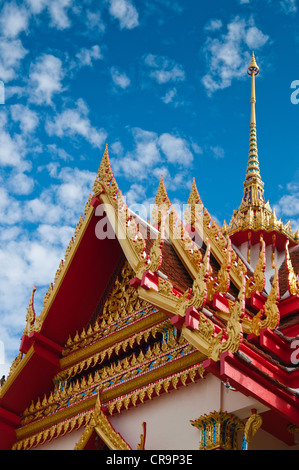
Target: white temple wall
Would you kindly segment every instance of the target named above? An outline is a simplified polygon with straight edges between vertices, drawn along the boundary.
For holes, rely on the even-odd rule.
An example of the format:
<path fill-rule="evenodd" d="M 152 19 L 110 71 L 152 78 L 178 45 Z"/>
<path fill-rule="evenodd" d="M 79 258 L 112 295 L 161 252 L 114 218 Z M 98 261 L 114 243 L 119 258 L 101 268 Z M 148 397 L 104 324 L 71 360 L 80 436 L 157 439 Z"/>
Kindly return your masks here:
<path fill-rule="evenodd" d="M 142 423 L 146 422 L 146 433 L 145 450 L 195 450 L 199 449 L 200 432 L 197 428 L 191 425 L 190 420 L 194 420 L 205 414 L 220 410 L 235 414 L 241 419 L 249 418 L 252 409 L 256 409 L 259 414 L 269 409 L 251 397 L 247 397 L 239 392 L 226 387 L 221 381 L 210 373 L 206 378 L 164 394 L 110 417 L 109 419 L 116 432 L 120 433 L 134 451 L 140 442 L 140 436 L 143 432 Z M 289 447 L 260 428 L 249 445 L 249 450 L 298 450 L 299 446 Z M 81 428 L 56 439 L 51 442 L 36 447 L 37 450 L 73 450 L 85 429 Z"/>
<path fill-rule="evenodd" d="M 115 430 L 120 433 L 132 448 L 136 450 L 142 431 L 142 422 L 146 422 L 147 427 L 145 449 L 150 450 L 195 450 L 199 449 L 200 432 L 197 428 L 191 425 L 190 421 L 210 412 L 222 410 L 235 414 L 241 419 L 250 417 L 252 408 L 256 408 L 259 414 L 268 409 L 252 398 L 243 395 L 239 392 L 227 389 L 223 383 L 210 373 L 205 379 L 190 384 L 177 390 L 173 390 L 136 407 L 113 416 L 110 420 Z"/>

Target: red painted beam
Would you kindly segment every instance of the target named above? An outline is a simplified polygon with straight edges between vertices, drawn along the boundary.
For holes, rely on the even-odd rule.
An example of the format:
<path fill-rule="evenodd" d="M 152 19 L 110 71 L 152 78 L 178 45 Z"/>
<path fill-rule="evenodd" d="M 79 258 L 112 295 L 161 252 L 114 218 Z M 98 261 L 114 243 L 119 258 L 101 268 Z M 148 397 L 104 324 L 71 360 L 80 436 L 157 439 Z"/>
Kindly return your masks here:
<path fill-rule="evenodd" d="M 299 370 L 294 370 L 288 371 L 279 364 L 274 362 L 266 357 L 262 355 L 257 351 L 251 348 L 247 344 L 242 343 L 240 347 L 240 351 L 244 353 L 250 360 L 252 365 L 258 369 L 258 370 L 281 383 L 283 385 L 290 388 L 299 388 Z"/>
<path fill-rule="evenodd" d="M 292 361 L 291 358 L 293 351 L 291 347 L 291 343 L 283 339 L 270 329 L 266 328 L 261 331 L 260 338 L 260 343 L 261 347 L 268 351 L 275 356 L 286 365 L 292 365 Z"/>
<path fill-rule="evenodd" d="M 251 396 L 288 419 L 297 426 L 299 426 L 299 403 L 298 398 L 280 387 L 246 362 L 238 358 L 230 352 L 226 352 L 221 356 L 220 363 L 220 377 L 224 380 L 229 379 L 230 384 L 247 396 Z"/>
<path fill-rule="evenodd" d="M 280 317 L 283 318 L 292 314 L 299 312 L 299 296 L 297 295 L 293 295 L 279 302 L 278 307 L 279 307 Z"/>
<path fill-rule="evenodd" d="M 21 419 L 20 417 L 10 412 L 1 406 L 1 400 L 0 403 L 0 450 L 7 450 L 11 449 L 11 448 L 14 443 L 16 439 L 16 435 L 15 428 L 20 425 Z"/>

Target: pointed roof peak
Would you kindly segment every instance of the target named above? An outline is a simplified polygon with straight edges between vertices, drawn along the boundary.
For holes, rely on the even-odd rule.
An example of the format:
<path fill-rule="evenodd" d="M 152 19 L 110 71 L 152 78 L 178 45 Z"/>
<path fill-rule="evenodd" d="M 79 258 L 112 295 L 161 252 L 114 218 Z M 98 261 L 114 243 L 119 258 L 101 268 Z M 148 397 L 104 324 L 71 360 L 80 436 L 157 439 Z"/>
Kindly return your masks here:
<path fill-rule="evenodd" d="M 163 174 L 161 174 L 158 188 L 155 199 L 155 204 L 158 206 L 166 205 L 167 209 L 169 209 L 171 205 L 171 203 L 168 197 L 164 182 Z"/>
<path fill-rule="evenodd" d="M 113 174 L 110 163 L 108 147 L 107 143 L 105 149 L 98 171 L 98 176 L 100 181 L 104 183 L 108 183 L 112 180 Z"/>
<path fill-rule="evenodd" d="M 199 194 L 195 180 L 195 178 L 193 178 L 193 180 L 189 197 L 188 202 L 189 205 L 197 204 L 202 202 Z"/>

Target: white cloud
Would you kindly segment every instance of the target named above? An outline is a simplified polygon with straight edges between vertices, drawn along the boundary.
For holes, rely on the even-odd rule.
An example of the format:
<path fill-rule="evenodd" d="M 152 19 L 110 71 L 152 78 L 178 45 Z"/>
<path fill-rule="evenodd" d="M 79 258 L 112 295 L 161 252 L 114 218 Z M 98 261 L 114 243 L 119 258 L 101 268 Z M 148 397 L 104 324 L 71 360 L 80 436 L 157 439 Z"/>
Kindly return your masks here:
<path fill-rule="evenodd" d="M 64 77 L 65 73 L 63 69 L 62 62 L 60 59 L 53 55 L 49 54 L 44 54 L 38 58 L 36 62 L 32 64 L 29 76 L 29 101 L 33 102 L 40 105 L 52 105 L 53 96 L 63 91 L 62 81 Z"/>
<path fill-rule="evenodd" d="M 100 48 L 99 45 L 94 45 L 89 49 L 85 48 L 81 48 L 77 54 L 76 53 L 76 57 L 78 60 L 78 65 L 81 67 L 88 66 L 92 66 L 94 60 L 98 60 L 103 58 L 103 56 Z"/>
<path fill-rule="evenodd" d="M 205 30 L 208 31 L 216 31 L 222 28 L 222 23 L 221 19 L 211 19 L 205 27 Z"/>
<path fill-rule="evenodd" d="M 1 38 L 0 43 L 0 76 L 2 80 L 6 83 L 16 78 L 18 74 L 18 70 L 22 59 L 24 58 L 28 51 L 23 47 L 22 42 L 18 39 L 10 40 L 5 38 Z"/>
<path fill-rule="evenodd" d="M 88 30 L 91 30 L 102 33 L 104 32 L 106 28 L 101 16 L 101 12 L 99 11 L 95 11 L 87 10 L 86 13 L 86 23 Z"/>
<path fill-rule="evenodd" d="M 73 3 L 72 0 L 26 0 L 27 3 L 33 15 L 41 14 L 46 9 L 50 17 L 50 26 L 57 28 L 55 29 L 63 30 L 71 26 L 71 21 L 68 15 L 68 11 L 72 6 Z"/>
<path fill-rule="evenodd" d="M 119 21 L 121 29 L 133 29 L 139 25 L 139 17 L 138 12 L 133 4 L 130 0 L 109 0 L 109 11 L 111 15 Z"/>
<path fill-rule="evenodd" d="M 29 15 L 28 10 L 23 7 L 19 7 L 14 1 L 9 3 L 5 3 L 1 11 L 0 16 L 0 30 L 5 37 L 10 38 L 16 38 L 22 31 L 26 31 L 28 27 L 29 19 Z"/>
<path fill-rule="evenodd" d="M 26 174 L 21 172 L 16 172 L 18 173 L 12 173 L 8 181 L 8 186 L 11 192 L 18 195 L 27 195 L 31 193 L 33 191 L 34 187 L 34 179 Z"/>
<path fill-rule="evenodd" d="M 26 106 L 20 104 L 10 105 L 11 116 L 14 122 L 19 122 L 22 133 L 30 133 L 35 130 L 39 123 L 39 117 L 37 113 Z"/>
<path fill-rule="evenodd" d="M 287 14 L 295 14 L 297 11 L 297 0 L 281 0 L 280 2 L 280 6 L 283 12 Z"/>
<path fill-rule="evenodd" d="M 0 150 L 0 166 L 7 167 L 14 167 L 20 165 L 22 159 L 26 154 L 26 146 L 24 141 L 21 135 L 17 134 L 11 135 L 8 128 L 8 121 L 7 116 L 4 112 L 0 114 L 0 143 L 1 141 Z"/>
<path fill-rule="evenodd" d="M 72 0 L 52 0 L 48 2 L 48 7 L 51 18 L 52 25 L 61 30 L 68 28 L 71 26 L 71 22 L 67 14 L 67 9 L 72 6 Z"/>
<path fill-rule="evenodd" d="M 7 362 L 11 362 L 19 346 L 20 335 L 25 325 L 26 309 L 33 286 L 37 284 L 38 288 L 35 297 L 35 307 L 38 315 L 42 305 L 43 297 L 49 285 L 53 280 L 60 261 L 64 256 L 65 251 L 70 239 L 74 234 L 74 227 L 84 206 L 92 187 L 95 178 L 95 174 L 75 168 L 66 167 L 55 173 L 55 182 L 42 191 L 40 195 L 32 199 L 28 197 L 21 200 L 16 199 L 4 186 L 11 186 L 9 181 L 2 181 L 0 187 L 0 222 L 2 226 L 0 233 L 0 313 L 0 340 L 4 342 Z M 30 232 L 28 234 L 28 224 L 32 224 Z"/>
<path fill-rule="evenodd" d="M 173 60 L 167 57 L 151 54 L 147 54 L 144 58 L 144 62 L 146 66 L 150 69 L 150 76 L 154 79 L 160 84 L 171 82 L 185 81 L 185 73 L 183 67 L 179 64 L 178 64 Z"/>
<path fill-rule="evenodd" d="M 275 207 L 276 207 L 277 215 L 279 215 L 287 217 L 294 217 L 292 216 L 298 215 L 299 217 L 299 193 L 294 193 L 296 194 L 287 194 L 282 196 L 278 202 Z"/>
<path fill-rule="evenodd" d="M 176 97 L 177 95 L 177 89 L 175 88 L 170 88 L 162 98 L 162 101 L 166 104 L 172 103 Z"/>
<path fill-rule="evenodd" d="M 62 138 L 68 136 L 74 138 L 82 137 L 94 147 L 101 147 L 103 144 L 107 136 L 106 132 L 102 129 L 97 129 L 91 125 L 91 123 L 88 117 L 88 109 L 84 102 L 81 99 L 77 101 L 77 108 L 66 109 L 59 114 L 56 114 L 53 119 L 48 119 L 46 123 L 46 130 L 49 135 L 55 135 Z"/>
<path fill-rule="evenodd" d="M 193 156 L 188 144 L 185 140 L 180 137 L 175 136 L 168 133 L 163 133 L 159 138 L 158 142 L 161 149 L 166 156 L 168 161 L 173 164 L 178 164 L 182 166 L 189 166 L 193 160 Z"/>
<path fill-rule="evenodd" d="M 293 231 L 299 230 L 299 170 L 297 170 L 292 181 L 287 184 L 285 193 L 278 201 L 274 206 L 277 216 L 281 217 L 284 222 L 290 220 L 292 227 Z"/>
<path fill-rule="evenodd" d="M 222 158 L 224 158 L 225 154 L 224 149 L 222 147 L 215 145 L 217 146 L 211 146 L 210 149 L 212 151 L 213 157 L 217 159 Z"/>
<path fill-rule="evenodd" d="M 121 72 L 117 67 L 111 67 L 110 71 L 113 82 L 116 86 L 122 88 L 120 89 L 125 89 L 129 87 L 131 83 L 130 79 L 125 72 Z"/>
<path fill-rule="evenodd" d="M 168 133 L 164 133 L 159 136 L 157 133 L 138 128 L 134 128 L 132 131 L 135 146 L 133 151 L 127 152 L 124 156 L 118 155 L 117 159 L 112 159 L 112 165 L 115 172 L 124 175 L 129 181 L 138 177 L 138 181 L 149 179 L 154 175 L 159 179 L 162 169 L 165 174 L 169 174 L 169 169 L 164 168 L 164 164 L 169 163 L 175 166 L 177 171 L 178 168 L 189 168 L 193 160 L 193 155 L 190 149 L 188 142 L 184 139 L 178 136 Z"/>
<path fill-rule="evenodd" d="M 226 34 L 221 34 L 219 38 L 208 37 L 205 44 L 204 48 L 208 69 L 208 73 L 203 77 L 202 81 L 209 95 L 218 90 L 230 86 L 232 80 L 245 77 L 247 68 L 250 62 L 250 53 L 247 49 L 259 49 L 265 45 L 269 37 L 254 25 L 252 20 L 247 21 L 239 17 L 237 17 L 227 25 L 227 30 Z"/>

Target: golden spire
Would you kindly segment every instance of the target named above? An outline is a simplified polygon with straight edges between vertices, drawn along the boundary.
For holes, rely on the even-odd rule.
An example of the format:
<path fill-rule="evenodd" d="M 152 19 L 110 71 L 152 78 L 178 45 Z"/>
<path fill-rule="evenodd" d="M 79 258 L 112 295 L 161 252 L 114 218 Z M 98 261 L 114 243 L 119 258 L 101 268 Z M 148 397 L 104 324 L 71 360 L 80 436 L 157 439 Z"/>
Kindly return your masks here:
<path fill-rule="evenodd" d="M 254 208 L 264 207 L 265 203 L 264 196 L 264 184 L 261 179 L 258 156 L 256 132 L 256 118 L 255 105 L 256 101 L 255 86 L 255 78 L 259 72 L 259 68 L 256 63 L 254 53 L 252 53 L 252 57 L 247 72 L 251 77 L 251 108 L 250 131 L 250 142 L 248 162 L 245 181 L 244 184 L 244 194 L 240 209 L 243 212 L 249 209 L 249 207 Z"/>

